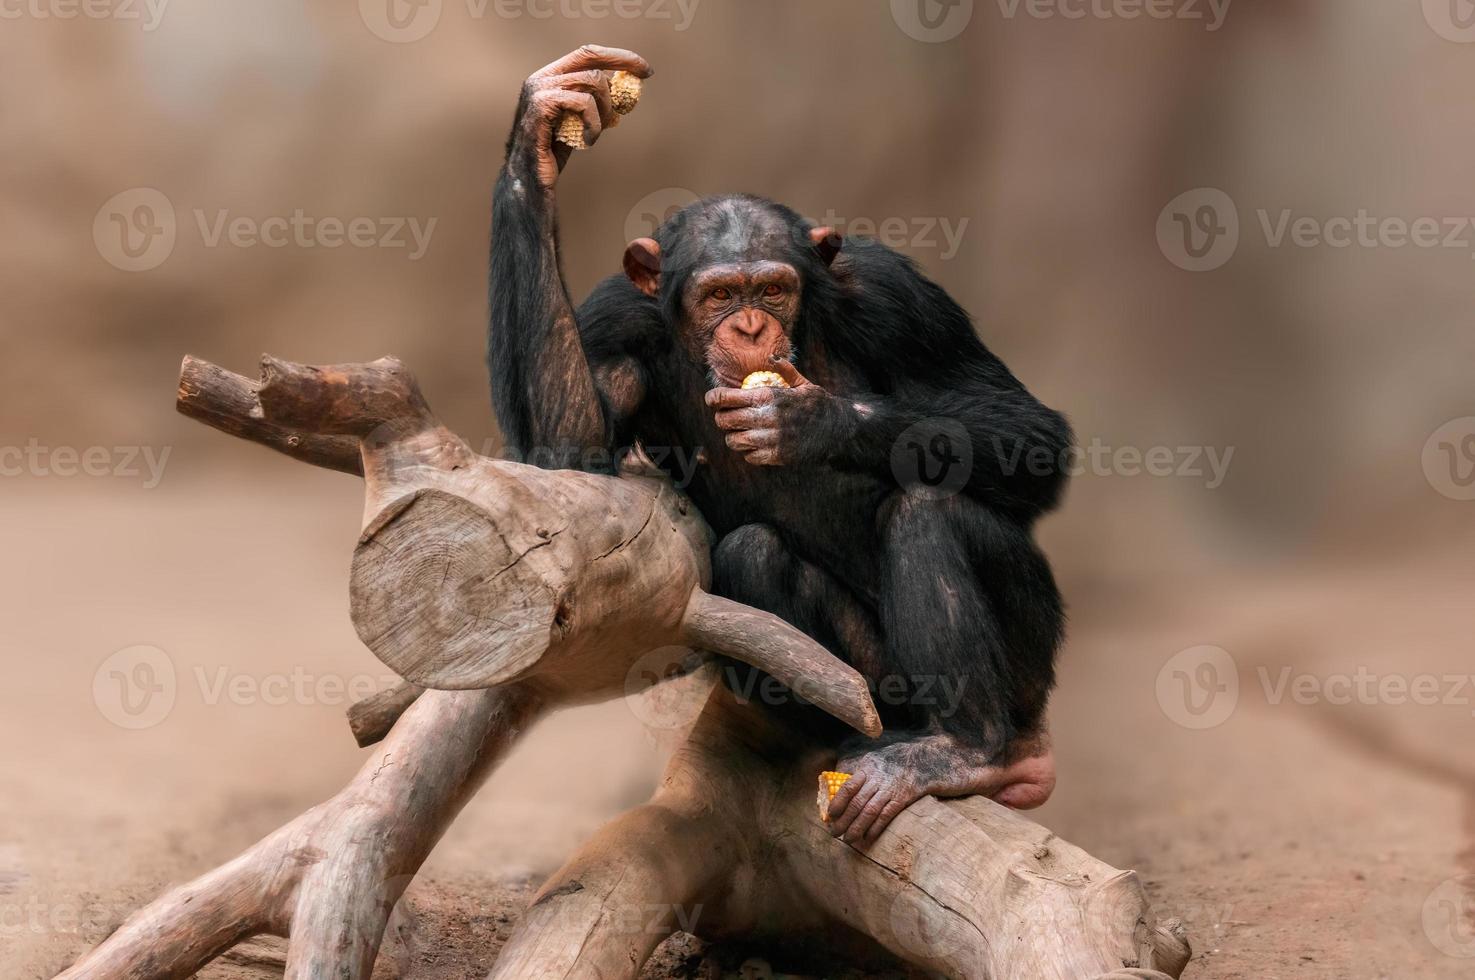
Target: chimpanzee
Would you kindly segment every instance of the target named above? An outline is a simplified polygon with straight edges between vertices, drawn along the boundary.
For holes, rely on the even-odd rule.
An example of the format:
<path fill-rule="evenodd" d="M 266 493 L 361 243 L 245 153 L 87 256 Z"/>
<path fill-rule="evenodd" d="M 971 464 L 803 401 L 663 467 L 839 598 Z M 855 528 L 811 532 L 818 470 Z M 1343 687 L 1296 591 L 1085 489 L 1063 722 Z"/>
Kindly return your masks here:
<path fill-rule="evenodd" d="M 549 64 L 525 83 L 494 197 L 491 249 L 489 363 L 497 418 L 511 447 L 551 451 L 573 465 L 591 448 L 665 447 L 703 456 L 687 490 L 719 537 L 713 556 L 713 591 L 782 616 L 852 664 L 870 679 L 887 731 L 879 741 L 855 736 L 839 745 L 838 769 L 855 774 L 831 804 L 831 831 L 856 844 L 872 841 L 897 814 L 920 797 L 984 794 L 1018 809 L 1039 806 L 1054 788 L 1054 767 L 1043 719 L 1063 628 L 1062 604 L 1049 567 L 1033 540 L 1033 525 L 1061 496 L 1072 435 L 1064 418 L 1038 402 L 978 338 L 965 311 L 907 259 L 877 242 L 842 238 L 772 201 L 743 195 L 704 199 L 669 219 L 654 236 L 629 243 L 621 274 L 601 282 L 575 313 L 562 280 L 553 187 L 570 153 L 551 137 L 565 111 L 581 115 L 589 145 L 614 121 L 607 80 L 615 69 L 649 77 L 650 65 L 633 52 L 590 45 Z M 762 369 L 781 374 L 790 387 L 741 389 L 746 376 Z"/>

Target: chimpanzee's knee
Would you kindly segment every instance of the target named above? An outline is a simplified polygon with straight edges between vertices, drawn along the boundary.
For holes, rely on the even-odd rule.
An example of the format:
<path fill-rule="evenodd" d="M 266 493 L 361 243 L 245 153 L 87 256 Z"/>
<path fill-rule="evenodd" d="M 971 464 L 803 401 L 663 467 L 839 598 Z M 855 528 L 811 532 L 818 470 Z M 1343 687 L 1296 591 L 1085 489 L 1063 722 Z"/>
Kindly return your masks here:
<path fill-rule="evenodd" d="M 713 592 L 736 601 L 757 604 L 759 598 L 771 594 L 776 584 L 788 577 L 794 560 L 777 531 L 769 525 L 755 523 L 742 526 L 724 536 L 713 550 Z"/>

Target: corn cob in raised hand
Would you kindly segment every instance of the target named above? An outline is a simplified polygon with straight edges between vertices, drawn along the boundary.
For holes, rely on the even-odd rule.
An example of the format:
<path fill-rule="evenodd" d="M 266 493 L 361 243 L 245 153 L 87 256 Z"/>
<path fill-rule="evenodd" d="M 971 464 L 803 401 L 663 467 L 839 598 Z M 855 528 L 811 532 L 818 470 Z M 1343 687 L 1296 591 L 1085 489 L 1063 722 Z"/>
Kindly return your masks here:
<path fill-rule="evenodd" d="M 638 103 L 643 85 L 639 77 L 627 71 L 616 71 L 611 76 L 609 82 L 612 107 L 617 114 L 624 115 L 632 111 Z M 582 117 L 578 113 L 565 112 L 560 118 L 555 134 L 555 140 L 577 150 L 587 149 L 588 145 L 584 138 L 584 125 Z"/>

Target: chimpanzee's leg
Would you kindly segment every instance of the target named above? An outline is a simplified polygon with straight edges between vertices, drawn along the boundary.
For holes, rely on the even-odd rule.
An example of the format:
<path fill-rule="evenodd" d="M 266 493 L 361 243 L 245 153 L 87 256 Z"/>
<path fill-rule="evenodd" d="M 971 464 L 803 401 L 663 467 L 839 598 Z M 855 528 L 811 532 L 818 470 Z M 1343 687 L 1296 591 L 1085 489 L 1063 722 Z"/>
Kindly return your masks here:
<path fill-rule="evenodd" d="M 832 804 L 831 831 L 855 842 L 874 839 L 895 816 L 921 796 L 986 795 L 1021 810 L 1043 804 L 1054 787 L 1054 766 L 1044 725 L 1045 708 L 1054 679 L 1054 656 L 1063 632 L 1063 610 L 1053 578 L 1028 529 L 963 495 L 933 501 L 899 493 L 883 511 L 881 608 L 885 669 L 875 680 L 883 696 L 889 674 L 898 690 L 903 683 L 921 719 L 922 730 L 884 735 L 881 743 L 853 742 L 842 748 L 840 769 L 854 774 Z"/>
<path fill-rule="evenodd" d="M 713 593 L 775 614 L 801 630 L 868 677 L 880 671 L 885 660 L 877 618 L 847 588 L 818 567 L 795 555 L 776 530 L 767 525 L 747 524 L 727 534 L 713 551 Z M 725 679 L 737 693 L 752 692 L 757 669 L 733 661 L 728 666 Z"/>

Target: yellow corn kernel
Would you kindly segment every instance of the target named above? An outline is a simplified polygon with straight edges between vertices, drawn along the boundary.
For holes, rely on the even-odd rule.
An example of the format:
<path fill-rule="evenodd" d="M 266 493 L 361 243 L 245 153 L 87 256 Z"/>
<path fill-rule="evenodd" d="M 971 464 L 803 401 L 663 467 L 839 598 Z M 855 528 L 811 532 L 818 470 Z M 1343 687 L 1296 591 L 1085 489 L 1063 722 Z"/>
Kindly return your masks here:
<path fill-rule="evenodd" d="M 743 390 L 762 388 L 789 388 L 788 384 L 782 376 L 775 372 L 769 371 L 760 371 L 752 373 L 745 377 L 741 385 Z"/>
<path fill-rule="evenodd" d="M 829 807 L 841 786 L 851 778 L 851 774 L 834 771 L 824 771 L 819 776 L 817 804 L 822 822 L 829 822 Z"/>

